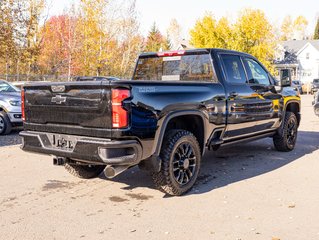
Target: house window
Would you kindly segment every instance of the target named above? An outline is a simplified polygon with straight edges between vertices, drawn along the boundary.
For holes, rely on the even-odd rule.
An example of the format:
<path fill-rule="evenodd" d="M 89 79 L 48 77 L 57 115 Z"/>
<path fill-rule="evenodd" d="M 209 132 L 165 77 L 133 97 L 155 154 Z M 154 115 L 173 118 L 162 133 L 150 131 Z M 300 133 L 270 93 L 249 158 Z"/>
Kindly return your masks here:
<path fill-rule="evenodd" d="M 310 57 L 310 53 L 306 53 L 306 59 L 309 59 Z"/>

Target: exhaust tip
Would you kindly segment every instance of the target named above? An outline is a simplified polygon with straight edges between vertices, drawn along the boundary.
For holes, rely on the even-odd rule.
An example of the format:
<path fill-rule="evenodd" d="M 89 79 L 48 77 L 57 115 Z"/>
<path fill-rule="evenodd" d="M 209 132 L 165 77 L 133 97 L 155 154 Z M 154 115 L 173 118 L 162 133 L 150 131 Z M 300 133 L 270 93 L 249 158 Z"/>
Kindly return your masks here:
<path fill-rule="evenodd" d="M 128 166 L 107 166 L 104 170 L 104 175 L 108 178 L 113 178 L 123 172 L 130 167 Z"/>
<path fill-rule="evenodd" d="M 114 177 L 116 173 L 114 168 L 110 166 L 109 166 L 105 168 L 104 173 L 107 178 L 113 178 Z"/>

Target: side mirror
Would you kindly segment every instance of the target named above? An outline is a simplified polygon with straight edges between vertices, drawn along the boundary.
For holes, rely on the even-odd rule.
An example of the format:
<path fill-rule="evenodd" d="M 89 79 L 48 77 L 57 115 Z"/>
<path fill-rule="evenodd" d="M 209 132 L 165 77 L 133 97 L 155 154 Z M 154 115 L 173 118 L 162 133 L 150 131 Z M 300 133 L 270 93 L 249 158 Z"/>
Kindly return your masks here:
<path fill-rule="evenodd" d="M 291 79 L 289 78 L 282 78 L 280 81 L 280 86 L 283 87 L 287 87 L 291 86 Z"/>
<path fill-rule="evenodd" d="M 283 87 L 287 87 L 291 86 L 291 79 L 292 81 L 291 74 L 291 70 L 289 69 L 281 69 L 280 72 L 280 85 L 283 89 Z"/>

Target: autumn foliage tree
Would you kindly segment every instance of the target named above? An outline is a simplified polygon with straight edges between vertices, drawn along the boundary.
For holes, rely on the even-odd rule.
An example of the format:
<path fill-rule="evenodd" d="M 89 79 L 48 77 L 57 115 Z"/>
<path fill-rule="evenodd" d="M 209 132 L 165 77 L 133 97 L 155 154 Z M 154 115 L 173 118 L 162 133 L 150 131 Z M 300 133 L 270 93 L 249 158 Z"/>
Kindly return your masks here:
<path fill-rule="evenodd" d="M 77 0 L 78 5 L 65 10 L 63 14 L 49 17 L 47 0 L 0 0 L 0 73 L 8 78 L 12 74 L 15 80 L 38 80 L 42 79 L 57 80 L 69 80 L 75 76 L 117 76 L 123 78 L 130 78 L 135 65 L 136 56 L 143 51 L 156 51 L 176 49 L 182 39 L 182 29 L 176 19 L 172 19 L 167 30 L 163 36 L 155 22 L 145 38 L 139 32 L 140 28 L 136 8 L 136 0 L 121 1 L 117 0 Z M 241 12 L 238 18 L 234 21 L 230 21 L 226 16 L 218 19 L 211 14 L 207 14 L 198 20 L 190 32 L 190 43 L 195 47 L 203 48 L 208 47 L 225 48 L 248 52 L 260 59 L 267 67 L 271 65 L 277 40 L 273 33 L 273 27 L 269 22 L 262 11 L 249 9 Z M 294 19 L 287 17 L 282 27 L 282 40 L 288 40 L 295 36 L 305 37 L 304 29 L 307 25 L 306 19 L 301 16 Z"/>
<path fill-rule="evenodd" d="M 5 72 L 6 76 L 10 73 L 10 66 L 14 64 L 13 63 L 15 60 L 16 47 L 14 42 L 15 28 L 15 23 L 14 21 L 15 17 L 13 14 L 12 9 L 14 9 L 14 5 L 13 1 L 3 0 L 0 5 L 0 63 L 4 64 L 0 66 L 4 69 L 0 69 L 4 72 Z"/>
<path fill-rule="evenodd" d="M 190 32 L 191 37 L 190 42 L 193 46 L 201 48 L 209 47 L 212 48 L 224 48 L 247 52 L 255 56 L 264 64 L 268 67 L 271 67 L 271 61 L 274 55 L 275 40 L 271 25 L 263 12 L 260 10 L 245 9 L 247 10 L 242 11 L 236 22 L 232 24 L 224 17 L 218 20 L 210 14 L 197 21 L 194 27 Z"/>
<path fill-rule="evenodd" d="M 166 37 L 161 34 L 163 33 L 161 33 L 156 25 L 156 23 L 154 22 L 148 34 L 145 45 L 144 50 L 144 51 L 149 52 L 155 52 L 169 50 L 172 48 L 171 40 L 170 42 L 169 36 Z"/>
<path fill-rule="evenodd" d="M 79 55 L 81 44 L 79 36 L 80 36 L 78 26 L 80 22 L 78 18 L 74 15 L 69 13 L 64 15 L 56 16 L 51 17 L 47 22 L 42 29 L 43 42 L 42 42 L 40 58 L 39 59 L 39 64 L 41 68 L 43 73 L 46 73 L 57 76 L 64 74 L 67 74 L 68 80 L 73 75 L 78 73 L 81 66 L 80 55 Z"/>
<path fill-rule="evenodd" d="M 231 48 L 233 40 L 232 26 L 231 26 L 226 18 L 222 18 L 218 21 L 213 15 L 209 14 L 197 21 L 193 29 L 191 29 L 190 34 L 191 38 L 190 42 L 193 46 L 201 48 L 209 47 L 220 48 Z"/>
<path fill-rule="evenodd" d="M 135 5 L 135 1 L 127 1 L 125 5 L 118 6 L 113 2 L 89 0 L 82 0 L 78 11 L 73 6 L 66 14 L 51 17 L 43 27 L 42 33 L 44 38 L 41 54 L 41 66 L 45 72 L 58 76 L 65 75 L 69 79 L 73 76 L 99 76 L 112 75 L 127 78 L 131 76 L 136 56 L 141 50 L 143 40 L 139 33 L 139 26 L 136 15 Z"/>
<path fill-rule="evenodd" d="M 284 19 L 281 26 L 281 34 L 280 38 L 282 41 L 293 40 L 293 39 L 300 40 L 306 39 L 306 28 L 308 24 L 308 23 L 307 19 L 303 16 L 299 16 L 294 19 L 289 15 L 284 18 Z"/>
<path fill-rule="evenodd" d="M 245 52 L 251 54 L 257 58 L 268 68 L 272 67 L 271 63 L 273 59 L 275 54 L 274 50 L 276 46 L 275 35 L 274 37 L 272 26 L 267 19 L 264 13 L 260 10 L 253 10 L 249 9 L 243 11 L 237 21 L 235 25 L 234 49 Z"/>

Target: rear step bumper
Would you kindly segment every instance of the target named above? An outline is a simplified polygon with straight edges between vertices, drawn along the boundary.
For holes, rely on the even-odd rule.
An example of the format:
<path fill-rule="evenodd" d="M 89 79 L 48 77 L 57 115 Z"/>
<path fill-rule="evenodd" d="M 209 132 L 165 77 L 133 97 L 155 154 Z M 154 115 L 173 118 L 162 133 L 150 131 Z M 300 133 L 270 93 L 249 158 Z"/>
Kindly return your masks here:
<path fill-rule="evenodd" d="M 133 165 L 137 164 L 141 161 L 142 153 L 142 148 L 140 143 L 136 140 L 113 141 L 109 139 L 97 138 L 92 138 L 83 136 L 67 135 L 42 132 L 24 131 L 19 133 L 23 138 L 21 149 L 27 151 L 69 158 L 93 164 L 114 165 Z"/>

